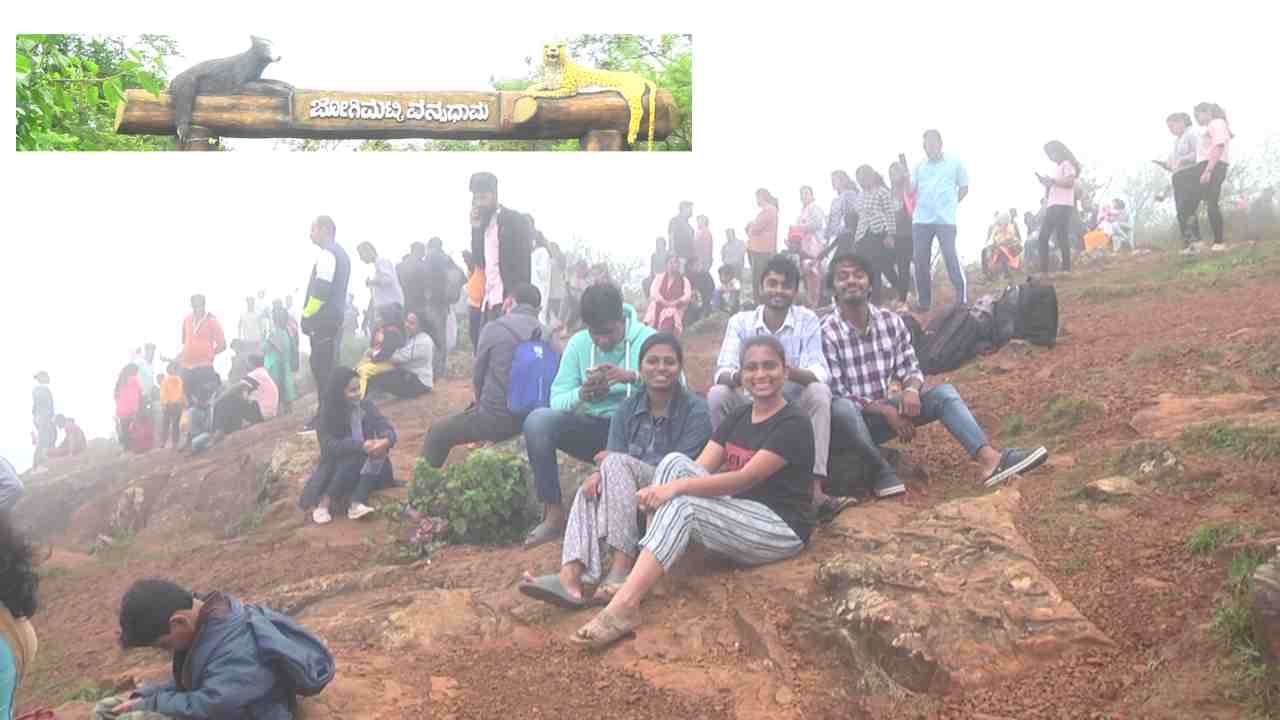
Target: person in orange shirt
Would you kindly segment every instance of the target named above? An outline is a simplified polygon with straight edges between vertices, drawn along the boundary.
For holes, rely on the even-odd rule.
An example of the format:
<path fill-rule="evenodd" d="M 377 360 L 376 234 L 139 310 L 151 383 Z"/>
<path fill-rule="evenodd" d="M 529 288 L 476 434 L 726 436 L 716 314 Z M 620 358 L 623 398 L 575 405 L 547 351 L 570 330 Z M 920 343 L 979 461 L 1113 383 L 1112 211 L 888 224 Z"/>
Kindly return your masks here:
<path fill-rule="evenodd" d="M 215 357 L 226 350 L 227 344 L 223 330 L 216 317 L 206 311 L 204 295 L 196 294 L 191 297 L 192 313 L 184 320 L 182 332 L 182 349 L 180 356 L 183 373 L 184 388 L 189 400 L 196 387 L 207 384 L 220 384 L 221 380 L 213 367 Z"/>
<path fill-rule="evenodd" d="M 469 331 L 473 350 L 478 347 L 480 332 L 484 323 L 483 306 L 485 283 L 485 270 L 476 264 L 470 251 L 463 250 L 463 257 L 468 270 L 468 277 L 466 288 L 469 310 Z"/>
<path fill-rule="evenodd" d="M 180 446 L 180 429 L 181 419 L 185 405 L 184 398 L 184 384 L 177 364 L 172 362 L 168 366 L 167 373 L 160 385 L 160 399 L 163 410 L 163 418 L 160 439 L 160 448 L 166 447 L 167 441 L 171 437 L 175 449 Z"/>

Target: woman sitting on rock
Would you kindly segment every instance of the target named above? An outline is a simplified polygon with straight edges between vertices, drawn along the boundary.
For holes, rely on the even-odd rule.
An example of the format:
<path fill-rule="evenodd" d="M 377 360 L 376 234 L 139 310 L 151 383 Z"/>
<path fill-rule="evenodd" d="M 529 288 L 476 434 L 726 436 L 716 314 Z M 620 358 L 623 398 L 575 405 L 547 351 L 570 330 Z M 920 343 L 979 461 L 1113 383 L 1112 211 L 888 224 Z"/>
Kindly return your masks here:
<path fill-rule="evenodd" d="M 388 459 L 389 450 L 396 444 L 396 433 L 389 422 L 370 401 L 361 399 L 359 379 L 350 367 L 338 367 L 333 371 L 321 404 L 322 412 L 317 431 L 321 454 L 319 464 L 304 486 L 299 504 L 304 511 L 311 510 L 313 520 L 318 524 L 327 524 L 333 519 L 329 511 L 348 504 L 347 517 L 353 520 L 362 518 L 375 511 L 365 503 L 373 491 L 394 485 L 392 466 Z"/>
<path fill-rule="evenodd" d="M 526 595 L 567 608 L 578 608 L 584 606 L 583 585 L 598 585 L 593 600 L 606 600 L 621 587 L 632 567 L 638 550 L 637 492 L 653 483 L 657 463 L 670 452 L 692 456 L 700 453 L 712 434 L 707 402 L 682 385 L 683 352 L 680 343 L 673 335 L 661 333 L 648 337 L 640 348 L 639 365 L 646 392 L 636 393 L 620 405 L 611 419 L 607 448 L 595 457 L 599 470 L 588 477 L 576 494 L 565 530 L 560 574 L 535 577 L 527 572 L 519 590 Z M 608 574 L 601 583 L 606 552 L 612 556 Z"/>
<path fill-rule="evenodd" d="M 9 513 L 0 511 L 0 719 L 8 720 L 14 716 L 15 694 L 25 675 L 31 670 L 37 648 L 37 638 L 29 619 L 36 611 L 38 602 L 36 594 L 38 579 L 33 563 L 33 550 L 31 544 L 14 527 Z"/>
<path fill-rule="evenodd" d="M 431 391 L 433 386 L 433 357 L 436 350 L 434 342 L 428 333 L 422 329 L 417 312 L 410 312 L 405 315 L 403 344 L 391 354 L 389 359 L 392 369 L 381 372 L 370 379 L 367 387 L 368 393 L 385 392 L 400 398 L 411 399 Z"/>
<path fill-rule="evenodd" d="M 658 463 L 652 483 L 637 493 L 638 508 L 652 514 L 638 557 L 624 584 L 613 596 L 607 607 L 570 638 L 574 643 L 599 649 L 631 633 L 640 624 L 639 602 L 683 554 L 692 540 L 712 552 L 744 565 L 758 565 L 782 560 L 798 554 L 809 540 L 815 521 L 812 499 L 811 472 L 815 455 L 813 430 L 809 418 L 787 402 L 783 394 L 787 371 L 784 349 L 776 338 L 766 335 L 751 338 L 743 344 L 741 354 L 742 383 L 752 396 L 752 403 L 729 413 L 695 461 L 675 452 Z"/>

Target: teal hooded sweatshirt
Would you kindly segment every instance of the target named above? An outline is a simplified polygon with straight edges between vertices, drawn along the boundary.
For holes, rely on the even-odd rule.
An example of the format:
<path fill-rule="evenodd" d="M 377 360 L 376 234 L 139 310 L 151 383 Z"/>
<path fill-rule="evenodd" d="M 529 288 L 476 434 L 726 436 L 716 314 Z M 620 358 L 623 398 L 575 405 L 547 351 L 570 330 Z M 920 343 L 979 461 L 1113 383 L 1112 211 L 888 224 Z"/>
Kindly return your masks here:
<path fill-rule="evenodd" d="M 641 383 L 612 385 L 606 398 L 592 402 L 582 402 L 580 390 L 586 379 L 588 369 L 607 362 L 624 369 L 639 372 L 639 352 L 644 340 L 657 332 L 640 321 L 633 306 L 624 303 L 625 330 L 623 339 L 607 351 L 596 347 L 587 330 L 583 329 L 571 337 L 564 350 L 559 368 L 551 388 L 550 405 L 552 409 L 583 414 L 594 417 L 611 418 L 617 407 L 628 397 L 641 389 Z"/>

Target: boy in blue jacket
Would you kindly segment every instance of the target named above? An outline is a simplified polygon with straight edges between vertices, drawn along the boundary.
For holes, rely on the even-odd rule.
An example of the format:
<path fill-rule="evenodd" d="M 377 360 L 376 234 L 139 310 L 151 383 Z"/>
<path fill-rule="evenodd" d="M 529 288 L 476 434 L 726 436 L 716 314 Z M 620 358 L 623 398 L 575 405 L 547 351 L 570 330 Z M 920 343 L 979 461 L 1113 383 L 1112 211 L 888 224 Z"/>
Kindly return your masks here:
<path fill-rule="evenodd" d="M 334 660 L 320 640 L 287 617 L 265 608 L 247 605 L 231 595 L 215 592 L 199 596 L 169 581 L 150 579 L 135 582 L 124 596 L 120 610 L 121 644 L 124 648 L 155 647 L 173 652 L 173 678 L 167 683 L 146 686 L 128 695 L 104 699 L 94 709 L 93 720 L 158 720 L 162 718 L 189 718 L 195 720 L 238 720 L 249 716 L 258 720 L 292 720 L 296 703 L 295 694 L 316 694 L 334 677 Z"/>

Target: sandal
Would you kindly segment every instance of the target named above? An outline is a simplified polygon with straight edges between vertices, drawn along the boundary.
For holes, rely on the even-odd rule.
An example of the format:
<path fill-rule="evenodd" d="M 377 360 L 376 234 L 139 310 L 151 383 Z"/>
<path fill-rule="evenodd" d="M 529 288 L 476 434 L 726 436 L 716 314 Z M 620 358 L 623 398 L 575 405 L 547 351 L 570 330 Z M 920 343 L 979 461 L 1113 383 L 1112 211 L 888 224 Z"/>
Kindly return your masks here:
<path fill-rule="evenodd" d="M 819 521 L 824 523 L 833 521 L 839 514 L 850 507 L 860 504 L 857 498 L 848 496 L 827 496 L 825 500 L 815 506 L 817 517 Z"/>
<path fill-rule="evenodd" d="M 571 596 L 560 580 L 558 575 L 550 574 L 531 578 L 527 577 L 519 584 L 518 589 L 521 593 L 531 598 L 567 609 L 580 609 L 586 606 L 585 600 Z"/>
<path fill-rule="evenodd" d="M 560 539 L 563 535 L 563 530 L 540 522 L 535 528 L 528 533 L 523 543 L 523 547 L 527 549 Z"/>
<path fill-rule="evenodd" d="M 607 606 L 617 592 L 625 582 L 631 570 L 624 571 L 611 567 L 607 575 L 599 585 L 588 604 L 592 606 L 602 607 Z"/>
<path fill-rule="evenodd" d="M 570 636 L 570 642 L 586 649 L 600 650 L 623 638 L 633 634 L 639 623 L 630 623 L 619 620 L 606 609 L 602 611 L 592 620 Z"/>

